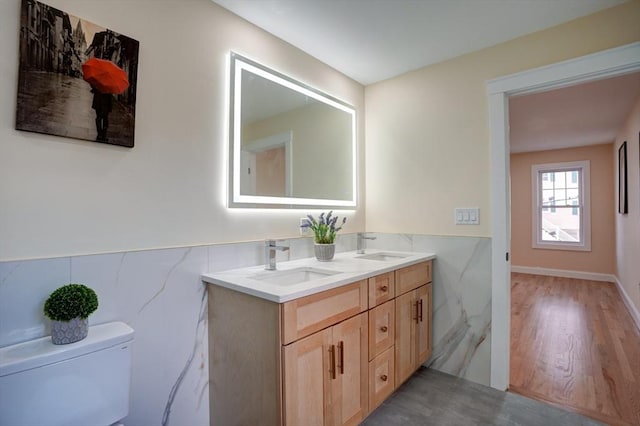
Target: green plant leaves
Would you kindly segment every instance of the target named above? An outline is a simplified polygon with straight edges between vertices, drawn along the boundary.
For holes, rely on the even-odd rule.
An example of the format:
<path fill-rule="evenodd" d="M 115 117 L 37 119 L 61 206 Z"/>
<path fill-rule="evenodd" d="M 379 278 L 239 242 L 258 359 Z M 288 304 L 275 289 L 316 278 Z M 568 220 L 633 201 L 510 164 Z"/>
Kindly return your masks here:
<path fill-rule="evenodd" d="M 310 228 L 314 233 L 314 241 L 318 244 L 334 244 L 337 232 L 341 230 L 347 219 L 344 217 L 339 227 L 336 227 L 338 216 L 333 216 L 332 218 L 333 211 L 331 211 L 325 216 L 325 212 L 321 213 L 317 221 L 310 213 L 301 228 Z"/>
<path fill-rule="evenodd" d="M 63 286 L 57 289 L 49 296 L 44 305 L 44 313 L 50 320 L 65 321 L 69 321 L 74 318 L 79 317 L 85 319 L 98 308 L 98 299 L 96 293 L 90 288 L 82 284 L 76 284 L 72 283 Z"/>

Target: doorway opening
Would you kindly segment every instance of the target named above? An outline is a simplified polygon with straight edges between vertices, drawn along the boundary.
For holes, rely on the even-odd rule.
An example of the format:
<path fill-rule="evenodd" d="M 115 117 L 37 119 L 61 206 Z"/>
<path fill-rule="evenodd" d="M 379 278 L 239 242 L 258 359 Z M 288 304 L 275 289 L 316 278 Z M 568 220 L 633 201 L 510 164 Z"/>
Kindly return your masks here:
<path fill-rule="evenodd" d="M 292 183 L 292 132 L 288 131 L 243 144 L 241 149 L 240 180 L 241 186 L 240 191 L 241 195 L 262 196 L 291 197 L 293 192 Z"/>
<path fill-rule="evenodd" d="M 492 326 L 491 349 L 491 387 L 505 391 L 509 385 L 510 360 L 511 270 L 509 257 L 511 240 L 510 195 L 509 97 L 529 93 L 535 93 L 640 71 L 640 42 L 627 45 L 547 66 L 492 80 L 487 83 L 491 139 L 492 170 L 491 175 L 492 197 Z"/>

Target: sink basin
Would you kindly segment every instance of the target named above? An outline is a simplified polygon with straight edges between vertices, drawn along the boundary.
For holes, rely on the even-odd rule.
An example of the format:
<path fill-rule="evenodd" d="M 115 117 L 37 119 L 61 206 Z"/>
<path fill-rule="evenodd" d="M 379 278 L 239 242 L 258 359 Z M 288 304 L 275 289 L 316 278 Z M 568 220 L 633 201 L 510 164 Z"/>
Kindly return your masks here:
<path fill-rule="evenodd" d="M 300 267 L 295 269 L 276 271 L 267 271 L 248 277 L 254 280 L 260 281 L 283 286 L 288 286 L 323 278 L 341 273 L 338 271 L 327 270 L 311 267 Z"/>
<path fill-rule="evenodd" d="M 361 259 L 381 261 L 393 261 L 404 258 L 410 256 L 406 254 L 392 253 L 378 252 L 379 253 L 364 254 L 366 255 L 356 256 L 356 259 Z"/>

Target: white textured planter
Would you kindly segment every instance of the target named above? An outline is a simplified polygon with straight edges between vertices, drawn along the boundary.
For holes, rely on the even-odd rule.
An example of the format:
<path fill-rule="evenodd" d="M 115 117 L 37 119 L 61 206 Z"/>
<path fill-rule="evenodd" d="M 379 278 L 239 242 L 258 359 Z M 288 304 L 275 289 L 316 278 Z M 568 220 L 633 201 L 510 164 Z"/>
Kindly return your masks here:
<path fill-rule="evenodd" d="M 84 339 L 88 334 L 88 319 L 82 319 L 77 317 L 67 322 L 51 320 L 52 327 L 51 331 L 52 343 L 58 345 L 73 343 Z"/>
<path fill-rule="evenodd" d="M 335 252 L 335 244 L 316 244 L 314 245 L 315 255 L 318 260 L 322 262 L 327 262 L 332 260 L 334 256 Z"/>

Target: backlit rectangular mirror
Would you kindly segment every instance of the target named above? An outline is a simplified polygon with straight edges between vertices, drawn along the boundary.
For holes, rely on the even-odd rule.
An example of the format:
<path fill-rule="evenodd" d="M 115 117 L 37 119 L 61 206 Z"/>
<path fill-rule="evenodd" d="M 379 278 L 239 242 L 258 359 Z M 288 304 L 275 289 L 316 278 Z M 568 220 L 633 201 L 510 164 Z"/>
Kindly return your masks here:
<path fill-rule="evenodd" d="M 229 180 L 229 207 L 251 208 L 347 208 L 356 206 L 356 123 L 355 110 L 349 105 L 320 91 L 235 53 L 231 53 Z"/>

